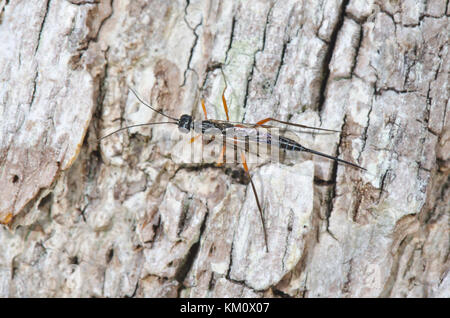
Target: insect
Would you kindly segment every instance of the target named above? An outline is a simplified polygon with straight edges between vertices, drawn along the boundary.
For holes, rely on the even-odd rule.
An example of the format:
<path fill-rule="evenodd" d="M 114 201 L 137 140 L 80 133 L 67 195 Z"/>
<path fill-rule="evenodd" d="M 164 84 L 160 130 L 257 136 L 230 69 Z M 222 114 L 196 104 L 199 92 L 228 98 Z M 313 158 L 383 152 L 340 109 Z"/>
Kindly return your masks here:
<path fill-rule="evenodd" d="M 155 112 L 171 120 L 170 121 L 146 123 L 127 126 L 116 130 L 100 138 L 99 140 L 106 138 L 120 131 L 136 127 L 163 124 L 170 124 L 177 125 L 180 132 L 186 134 L 192 131 L 200 134 L 190 139 L 191 144 L 198 137 L 207 134 L 212 135 L 213 138 L 218 135 L 223 137 L 224 142 L 219 158 L 218 166 L 224 163 L 226 147 L 227 144 L 241 149 L 240 158 L 245 172 L 249 179 L 256 201 L 263 230 L 266 252 L 268 252 L 267 235 L 264 220 L 263 212 L 254 183 L 251 177 L 244 151 L 248 153 L 251 144 L 262 145 L 270 148 L 274 146 L 284 151 L 305 152 L 324 157 L 365 171 L 366 169 L 356 164 L 324 153 L 307 148 L 294 140 L 271 131 L 275 126 L 267 125 L 268 122 L 275 122 L 300 128 L 312 129 L 330 132 L 340 132 L 335 130 L 313 127 L 284 121 L 269 117 L 252 124 L 250 123 L 244 123 L 230 122 L 227 103 L 224 95 L 225 89 L 222 95 L 222 101 L 227 120 L 225 121 L 208 119 L 204 100 L 201 101 L 203 112 L 206 120 L 198 121 L 194 121 L 191 115 L 183 114 L 179 119 L 170 116 L 161 111 L 156 109 L 141 99 L 137 93 L 131 88 L 129 88 L 141 103 Z"/>

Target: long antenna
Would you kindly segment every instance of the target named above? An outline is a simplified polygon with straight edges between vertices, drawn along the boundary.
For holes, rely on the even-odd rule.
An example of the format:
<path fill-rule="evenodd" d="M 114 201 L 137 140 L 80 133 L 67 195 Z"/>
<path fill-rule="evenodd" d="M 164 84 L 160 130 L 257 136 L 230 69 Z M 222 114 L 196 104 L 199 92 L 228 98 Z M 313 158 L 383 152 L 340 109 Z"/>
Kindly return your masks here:
<path fill-rule="evenodd" d="M 154 108 L 142 100 L 135 91 L 130 86 L 129 88 L 140 102 L 152 110 L 168 118 L 173 120 L 178 121 L 178 119 L 167 115 L 165 114 L 161 111 Z"/>
<path fill-rule="evenodd" d="M 154 122 L 152 123 L 148 123 L 132 125 L 121 128 L 114 131 L 98 139 L 99 141 L 112 135 L 120 131 L 125 130 L 131 128 L 143 126 L 153 125 L 162 124 L 174 124 L 178 125 L 178 122 Z"/>
<path fill-rule="evenodd" d="M 342 159 L 336 158 L 338 157 L 331 156 L 327 154 L 310 149 L 303 147 L 302 151 L 308 152 L 319 156 L 325 157 L 332 160 L 346 164 L 362 170 L 367 171 L 367 169 L 348 161 Z"/>

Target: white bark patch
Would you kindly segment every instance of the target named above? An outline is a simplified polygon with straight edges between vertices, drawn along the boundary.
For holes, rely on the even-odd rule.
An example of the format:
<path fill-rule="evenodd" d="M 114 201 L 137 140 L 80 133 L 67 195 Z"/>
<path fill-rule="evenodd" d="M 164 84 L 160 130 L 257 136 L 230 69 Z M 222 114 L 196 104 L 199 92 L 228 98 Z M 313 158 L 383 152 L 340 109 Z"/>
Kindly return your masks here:
<path fill-rule="evenodd" d="M 276 283 L 297 264 L 303 252 L 304 243 L 303 238 L 311 229 L 311 219 L 313 195 L 312 181 L 313 177 L 313 165 L 310 160 L 290 167 L 285 167 L 277 165 L 264 167 L 257 172 L 253 177 L 264 211 L 264 221 L 267 229 L 269 254 L 265 252 L 264 240 L 259 238 L 264 235 L 255 200 L 250 188 L 247 191 L 247 197 L 242 209 L 233 244 L 232 265 L 230 278 L 240 281 L 245 281 L 245 284 L 257 290 L 262 290 Z M 273 270 L 269 273 L 262 270 L 269 265 Z"/>

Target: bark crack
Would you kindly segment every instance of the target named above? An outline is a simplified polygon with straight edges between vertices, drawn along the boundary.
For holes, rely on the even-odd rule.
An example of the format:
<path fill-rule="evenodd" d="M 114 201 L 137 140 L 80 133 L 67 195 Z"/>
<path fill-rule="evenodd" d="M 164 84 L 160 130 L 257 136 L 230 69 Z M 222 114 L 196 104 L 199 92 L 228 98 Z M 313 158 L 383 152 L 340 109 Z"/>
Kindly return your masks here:
<path fill-rule="evenodd" d="M 324 60 L 322 66 L 322 79 L 319 91 L 319 95 L 318 106 L 317 108 L 320 115 L 324 105 L 327 85 L 330 73 L 330 69 L 329 65 L 337 42 L 337 37 L 339 32 L 343 25 L 345 17 L 345 13 L 349 0 L 344 0 L 342 4 L 338 19 L 331 35 L 329 44 L 325 54 Z"/>
<path fill-rule="evenodd" d="M 130 298 L 134 298 L 136 295 L 139 285 L 139 279 L 137 279 L 133 293 L 129 296 L 127 297 Z"/>
<path fill-rule="evenodd" d="M 179 190 L 183 192 L 187 195 L 186 196 L 183 200 L 182 205 L 182 209 L 180 217 L 177 228 L 177 235 L 180 236 L 185 226 L 186 221 L 188 214 L 188 212 L 194 198 L 194 196 L 180 189 Z"/>
<path fill-rule="evenodd" d="M 264 51 L 265 47 L 266 37 L 267 28 L 269 24 L 270 15 L 271 15 L 274 6 L 273 2 L 268 11 L 266 18 L 263 34 L 261 48 L 259 48 L 254 52 L 251 70 L 247 78 L 243 108 L 246 110 L 250 84 L 251 80 L 252 82 L 254 70 L 256 66 L 256 55 L 261 52 Z M 245 110 L 244 113 L 242 121 L 245 122 L 246 112 Z"/>
<path fill-rule="evenodd" d="M 100 0 L 82 0 L 76 1 L 72 0 L 68 0 L 71 4 L 79 6 L 86 5 L 100 4 Z"/>
<path fill-rule="evenodd" d="M 258 290 L 251 287 L 246 284 L 245 281 L 244 281 L 233 279 L 228 276 L 224 278 L 231 282 L 235 284 L 239 285 L 245 288 L 249 289 L 254 292 L 256 293 L 264 291 L 265 290 Z M 241 295 L 242 297 L 242 294 Z"/>
<path fill-rule="evenodd" d="M 37 86 L 37 79 L 39 74 L 38 67 L 39 66 L 36 66 L 36 70 L 35 75 L 33 81 L 33 88 L 31 96 L 30 105 L 30 110 L 34 102 Z"/>
<path fill-rule="evenodd" d="M 43 19 L 42 19 L 39 31 L 38 36 L 37 44 L 35 50 L 34 55 L 36 55 L 38 50 L 40 46 L 41 39 L 43 30 L 48 14 L 51 0 L 47 0 L 46 5 L 46 7 Z"/>
<path fill-rule="evenodd" d="M 226 63 L 228 59 L 228 54 L 232 47 L 232 44 L 234 37 L 235 28 L 236 20 L 235 16 L 233 16 L 232 21 L 231 31 L 229 44 L 225 54 L 225 60 L 224 62 Z"/>
<path fill-rule="evenodd" d="M 352 271 L 353 267 L 353 258 L 349 260 L 349 268 L 347 272 L 346 279 L 343 285 L 342 291 L 344 294 L 348 294 L 350 291 L 350 286 L 352 281 L 351 276 Z"/>
<path fill-rule="evenodd" d="M 175 280 L 179 282 L 181 286 L 182 285 L 189 272 L 193 265 L 197 257 L 198 253 L 200 249 L 200 245 L 202 236 L 206 227 L 206 222 L 209 216 L 209 209 L 206 204 L 206 212 L 200 228 L 200 232 L 197 240 L 190 248 L 181 266 L 180 266 L 175 274 Z"/>
<path fill-rule="evenodd" d="M 281 69 L 284 64 L 284 60 L 287 47 L 287 46 L 289 42 L 285 42 L 284 44 L 283 42 L 283 46 L 280 59 L 280 63 L 276 73 L 274 84 L 274 88 L 277 85 L 279 76 Z"/>
<path fill-rule="evenodd" d="M 388 167 L 381 178 L 380 182 L 380 186 L 379 193 L 378 202 L 379 202 L 384 191 L 385 186 L 386 178 L 390 172 L 390 168 Z"/>
<path fill-rule="evenodd" d="M 0 23 L 1 25 L 3 21 L 3 17 L 6 6 L 9 4 L 9 0 L 6 0 L 3 4 L 3 5 L 0 12 Z"/>
<path fill-rule="evenodd" d="M 183 87 L 186 83 L 187 76 L 187 72 L 191 70 L 192 71 L 198 75 L 195 70 L 194 71 L 191 67 L 191 62 L 194 54 L 195 46 L 196 48 L 198 42 L 199 36 L 197 33 L 197 29 L 201 26 L 203 22 L 203 18 L 201 18 L 200 22 L 194 27 L 191 26 L 187 20 L 187 14 L 188 16 L 187 10 L 190 4 L 190 0 L 187 0 L 184 12 L 185 12 L 184 19 L 185 22 L 189 29 L 193 32 L 194 38 L 194 42 L 190 50 L 189 59 L 188 57 L 187 67 L 184 72 L 184 76 L 182 85 L 179 87 Z"/>
<path fill-rule="evenodd" d="M 364 34 L 364 30 L 363 26 L 364 22 L 360 23 L 354 20 L 354 21 L 358 23 L 360 27 L 359 37 L 357 45 L 355 48 L 355 54 L 353 64 L 350 71 L 350 76 L 353 76 L 354 71 L 356 67 L 358 59 L 359 51 L 361 47 Z"/>
<path fill-rule="evenodd" d="M 274 295 L 278 296 L 282 298 L 294 298 L 294 297 L 274 287 L 271 288 L 271 289 Z"/>
<path fill-rule="evenodd" d="M 365 149 L 367 142 L 368 135 L 368 131 L 370 124 L 370 118 L 373 108 L 373 104 L 374 98 L 371 99 L 371 104 L 367 115 L 367 119 L 366 124 L 363 131 L 362 136 L 362 141 L 363 143 L 361 149 L 357 158 L 358 163 L 362 154 Z"/>
<path fill-rule="evenodd" d="M 109 45 L 106 49 L 105 54 L 105 65 L 103 69 L 103 74 L 100 75 L 98 85 L 98 93 L 96 101 L 95 113 L 97 113 L 97 118 L 101 119 L 101 115 L 103 111 L 103 107 L 104 101 L 106 94 L 106 78 L 108 77 L 109 63 L 108 55 L 109 49 Z M 121 114 L 121 120 L 123 116 Z"/>
<path fill-rule="evenodd" d="M 333 235 L 329 229 L 329 223 L 332 211 L 334 207 L 334 202 L 333 202 L 336 197 L 337 177 L 337 171 L 338 165 L 337 161 L 333 161 L 332 171 L 331 178 L 332 186 L 330 190 L 329 191 L 329 196 L 327 204 L 326 217 L 326 230 L 333 238 L 337 240 L 337 238 Z M 336 148 L 335 157 L 338 157 L 340 153 L 339 150 L 343 140 L 343 134 L 346 124 L 346 114 L 343 119 L 343 124 L 340 129 L 341 133 L 340 135 L 338 144 Z"/>

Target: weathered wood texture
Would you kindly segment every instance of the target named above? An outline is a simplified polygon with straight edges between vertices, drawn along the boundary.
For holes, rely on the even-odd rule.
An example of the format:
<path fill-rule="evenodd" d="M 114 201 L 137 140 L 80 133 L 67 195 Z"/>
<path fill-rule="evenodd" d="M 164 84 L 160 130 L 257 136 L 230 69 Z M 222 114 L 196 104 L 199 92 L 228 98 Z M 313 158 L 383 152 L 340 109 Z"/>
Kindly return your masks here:
<path fill-rule="evenodd" d="M 386 296 L 449 297 L 449 206 L 450 136 L 448 106 L 448 59 L 449 1 L 288 1 L 88 1 L 10 1 L 0 3 L 1 126 L 0 141 L 0 264 L 0 296 L 5 297 L 41 296 L 232 297 L 331 297 Z M 307 146 L 366 166 L 366 172 L 302 154 L 289 164 L 251 165 L 252 175 L 264 207 L 269 253 L 265 252 L 263 234 L 253 194 L 241 167 L 191 164 L 174 160 L 185 140 L 173 126 L 145 127 L 119 133 L 98 143 L 97 138 L 125 125 L 165 119 L 137 102 L 127 87 L 134 87 L 149 103 L 175 117 L 185 113 L 201 118 L 200 97 L 205 97 L 210 118 L 225 119 L 220 99 L 226 78 L 231 120 L 253 122 L 269 116 L 343 131 L 337 134 L 303 136 Z"/>

